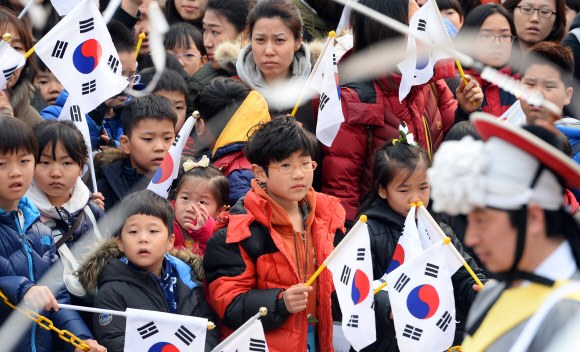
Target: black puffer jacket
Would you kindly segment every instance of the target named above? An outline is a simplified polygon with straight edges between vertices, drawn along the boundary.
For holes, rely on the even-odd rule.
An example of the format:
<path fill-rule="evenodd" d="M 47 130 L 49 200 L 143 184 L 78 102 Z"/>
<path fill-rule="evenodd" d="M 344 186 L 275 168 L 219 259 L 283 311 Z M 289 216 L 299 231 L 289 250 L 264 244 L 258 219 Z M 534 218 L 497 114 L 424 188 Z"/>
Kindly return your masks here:
<path fill-rule="evenodd" d="M 402 234 L 405 218 L 394 212 L 386 200 L 378 197 L 364 213 L 368 217 L 367 221 L 370 237 L 374 281 L 380 279 L 386 272 L 390 263 L 399 239 Z M 398 351 L 393 321 L 389 319 L 391 312 L 390 302 L 386 291 L 381 291 L 375 297 L 375 306 L 377 325 L 377 341 L 362 351 Z M 476 283 L 464 267 L 461 267 L 452 277 L 455 298 L 457 326 L 455 336 L 454 345 L 460 345 L 462 340 L 465 321 L 469 309 L 476 295 L 472 287 Z M 461 244 L 451 229 L 445 225 L 441 225 L 444 232 L 451 238 L 452 242 L 473 270 L 482 281 L 485 279 L 483 272 L 469 255 L 464 252 Z"/>

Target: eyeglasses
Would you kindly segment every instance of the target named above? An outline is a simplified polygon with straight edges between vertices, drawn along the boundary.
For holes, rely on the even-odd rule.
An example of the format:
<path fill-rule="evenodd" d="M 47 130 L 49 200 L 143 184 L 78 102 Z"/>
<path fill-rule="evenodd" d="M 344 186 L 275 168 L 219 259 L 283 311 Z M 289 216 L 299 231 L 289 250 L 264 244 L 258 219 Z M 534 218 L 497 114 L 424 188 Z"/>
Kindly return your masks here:
<path fill-rule="evenodd" d="M 172 52 L 172 55 L 178 59 L 182 59 L 184 63 L 188 64 L 192 64 L 196 62 L 201 56 L 200 54 L 184 53 L 186 54 L 173 54 Z"/>
<path fill-rule="evenodd" d="M 140 74 L 136 74 L 130 77 L 122 76 L 125 80 L 127 80 L 130 84 L 134 85 L 139 83 L 141 79 L 141 75 Z"/>
<path fill-rule="evenodd" d="M 284 174 L 288 174 L 293 172 L 298 166 L 300 167 L 302 171 L 309 172 L 313 171 L 317 168 L 317 163 L 313 161 L 308 161 L 310 162 L 306 162 L 298 164 L 281 164 L 278 166 L 268 166 L 268 168 L 277 169 L 280 173 Z"/>
<path fill-rule="evenodd" d="M 552 17 L 551 16 L 556 14 L 557 13 L 548 9 L 542 9 L 534 8 L 530 6 L 517 6 L 515 7 L 519 8 L 520 12 L 525 15 L 533 15 L 533 13 L 537 10 L 540 17 L 548 19 Z"/>
<path fill-rule="evenodd" d="M 505 46 L 509 46 L 513 44 L 515 38 L 516 37 L 510 34 L 505 34 L 497 36 L 496 35 L 488 34 L 483 34 L 478 36 L 483 44 L 486 45 L 490 46 L 494 44 L 495 43 L 497 38 L 499 38 L 499 41 L 501 45 Z"/>

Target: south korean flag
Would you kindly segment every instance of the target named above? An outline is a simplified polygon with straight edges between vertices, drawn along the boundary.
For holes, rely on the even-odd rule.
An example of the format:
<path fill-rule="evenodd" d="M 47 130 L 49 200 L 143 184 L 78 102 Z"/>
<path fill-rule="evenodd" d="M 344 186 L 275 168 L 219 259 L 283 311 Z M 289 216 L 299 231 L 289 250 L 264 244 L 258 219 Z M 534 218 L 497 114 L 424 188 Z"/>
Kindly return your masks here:
<path fill-rule="evenodd" d="M 37 54 L 69 93 L 79 106 L 82 111 L 90 112 L 104 101 L 120 93 L 128 85 L 128 81 L 121 76 L 122 66 L 104 21 L 93 0 L 85 0 L 78 5 L 73 10 L 36 44 L 35 49 Z"/>
<path fill-rule="evenodd" d="M 443 250 L 443 241 L 435 244 L 402 265 L 387 275 L 389 296 L 393 314 L 398 346 L 401 352 L 440 352 L 452 346 L 455 334 L 455 306 L 453 288 L 447 262 Z"/>
<path fill-rule="evenodd" d="M 10 79 L 17 69 L 23 67 L 25 64 L 25 60 L 24 56 L 13 49 L 8 43 L 0 41 L 0 90 L 3 90 L 7 83 Z"/>
<path fill-rule="evenodd" d="M 127 315 L 126 321 L 125 340 L 124 352 L 161 351 L 204 351 L 206 338 L 208 320 L 196 317 L 152 311 L 133 309 L 128 308 L 126 311 Z"/>
<path fill-rule="evenodd" d="M 260 313 L 258 313 L 251 318 L 211 351 L 214 352 L 267 352 L 269 351 L 265 337 L 262 322 L 258 318 L 260 317 Z"/>

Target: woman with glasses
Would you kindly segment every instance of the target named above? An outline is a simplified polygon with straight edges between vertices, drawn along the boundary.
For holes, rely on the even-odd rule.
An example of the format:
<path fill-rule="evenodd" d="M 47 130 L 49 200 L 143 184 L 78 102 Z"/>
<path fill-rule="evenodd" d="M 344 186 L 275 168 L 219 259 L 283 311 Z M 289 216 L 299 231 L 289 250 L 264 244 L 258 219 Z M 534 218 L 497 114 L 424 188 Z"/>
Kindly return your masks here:
<path fill-rule="evenodd" d="M 474 8 L 466 18 L 463 26 L 455 40 L 456 47 L 461 50 L 462 45 L 469 45 L 470 49 L 475 47 L 475 56 L 477 60 L 484 64 L 492 67 L 509 76 L 519 80 L 519 74 L 513 68 L 510 60 L 513 51 L 519 52 L 519 44 L 515 39 L 516 29 L 512 17 L 505 8 L 495 3 L 487 3 Z M 476 79 L 480 84 L 484 94 L 482 109 L 487 113 L 499 117 L 516 102 L 516 97 L 495 85 L 482 79 L 479 72 L 469 69 L 464 72 Z"/>
<path fill-rule="evenodd" d="M 190 24 L 186 23 L 178 23 L 172 25 L 165 36 L 165 47 L 166 51 L 176 57 L 190 77 L 194 75 L 207 61 L 207 54 L 203 42 L 203 38 L 201 33 L 197 28 Z"/>
<path fill-rule="evenodd" d="M 522 53 L 532 46 L 542 41 L 553 41 L 559 43 L 563 40 L 566 25 L 565 8 L 565 0 L 507 0 L 503 5 L 513 16 L 516 29 L 516 35 L 520 45 Z"/>

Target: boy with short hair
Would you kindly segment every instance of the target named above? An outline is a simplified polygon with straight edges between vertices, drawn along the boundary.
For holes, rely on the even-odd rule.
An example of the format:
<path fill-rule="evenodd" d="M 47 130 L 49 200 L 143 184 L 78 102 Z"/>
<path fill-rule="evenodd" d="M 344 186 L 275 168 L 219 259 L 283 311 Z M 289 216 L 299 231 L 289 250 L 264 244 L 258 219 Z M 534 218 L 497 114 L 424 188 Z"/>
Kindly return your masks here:
<path fill-rule="evenodd" d="M 59 309 L 57 304 L 70 304 L 70 297 L 60 275 L 50 281 L 50 287 L 35 285 L 58 260 L 55 244 L 50 229 L 39 221 L 40 215 L 37 209 L 24 195 L 30 186 L 33 178 L 38 145 L 32 130 L 20 120 L 5 116 L 0 117 L 0 203 L 0 256 L 2 263 L 0 267 L 0 289 L 13 305 L 19 304 L 24 301 L 30 304 L 43 316 L 51 320 L 57 328 L 68 331 L 87 343 L 92 351 L 102 352 L 106 350 L 96 342 L 76 311 L 67 309 Z M 53 341 L 50 332 L 40 327 L 34 322 L 17 345 L 14 351 L 53 351 Z M 20 315 L 3 302 L 0 306 L 0 328 L 7 328 L 2 326 L 13 312 Z M 67 343 L 66 350 L 78 352 L 83 351 Z"/>
<path fill-rule="evenodd" d="M 229 335 L 263 307 L 268 308 L 268 314 L 261 318 L 270 352 L 306 350 L 310 321 L 316 335 L 316 350 L 332 351 L 332 321 L 331 294 L 333 290 L 332 275 L 328 270 L 323 271 L 309 288 L 304 285 L 332 251 L 335 234 L 344 233 L 345 212 L 338 199 L 312 190 L 313 172 L 317 165 L 313 160 L 317 145 L 316 137 L 297 125 L 295 118 L 284 116 L 258 126 L 250 137 L 245 148 L 245 154 L 256 177 L 252 182 L 252 189 L 240 199 L 228 214 L 222 214 L 223 221 L 216 225 L 217 231 L 207 244 L 204 261 L 211 302 L 220 320 L 225 335 Z"/>
<path fill-rule="evenodd" d="M 132 99 L 124 105 L 122 122 L 124 134 L 120 137 L 120 142 L 122 151 L 117 148 L 105 151 L 103 158 L 107 160 L 100 169 L 97 176 L 98 189 L 104 197 L 105 209 L 108 210 L 129 194 L 146 189 L 151 179 L 159 167 L 175 138 L 175 126 L 177 117 L 169 100 L 161 95 L 149 95 Z"/>
<path fill-rule="evenodd" d="M 185 251 L 172 251 L 170 255 L 165 253 L 173 248 L 174 236 L 173 231 L 174 211 L 169 201 L 150 191 L 146 190 L 132 194 L 123 200 L 119 216 L 124 222 L 117 238 L 105 242 L 83 265 L 79 271 L 79 280 L 90 293 L 98 288 L 94 304 L 96 308 L 124 311 L 128 308 L 141 309 L 205 318 L 215 323 L 216 319 L 206 299 L 202 282 L 203 270 L 200 257 Z M 98 314 L 93 315 L 95 335 L 109 351 L 122 351 L 125 343 L 126 318 L 118 316 L 104 318 Z M 207 332 L 205 351 L 210 352 L 219 342 L 219 331 L 215 329 Z"/>

